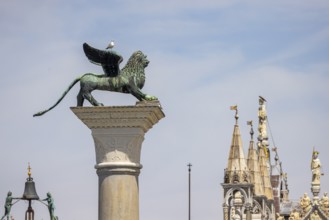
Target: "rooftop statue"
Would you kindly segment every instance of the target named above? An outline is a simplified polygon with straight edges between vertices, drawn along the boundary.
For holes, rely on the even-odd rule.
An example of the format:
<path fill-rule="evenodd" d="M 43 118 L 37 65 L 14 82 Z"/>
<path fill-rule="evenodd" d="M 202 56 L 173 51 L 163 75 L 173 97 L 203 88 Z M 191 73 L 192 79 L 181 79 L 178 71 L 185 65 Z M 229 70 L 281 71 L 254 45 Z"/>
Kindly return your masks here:
<path fill-rule="evenodd" d="M 321 173 L 321 163 L 319 158 L 318 157 L 319 152 L 313 150 L 312 160 L 311 162 L 312 178 L 312 184 L 320 185 L 320 178 L 322 174 Z"/>
<path fill-rule="evenodd" d="M 310 219 L 311 220 L 321 220 L 322 219 L 319 215 L 317 210 L 315 210 L 314 213 L 311 214 Z"/>
<path fill-rule="evenodd" d="M 110 49 L 115 45 L 112 41 L 107 48 L 108 50 L 100 50 L 92 47 L 85 43 L 83 45 L 84 52 L 88 59 L 94 64 L 101 65 L 104 71 L 104 74 L 99 75 L 91 73 L 87 73 L 75 79 L 64 92 L 57 102 L 47 110 L 41 111 L 32 116 L 40 116 L 46 113 L 56 107 L 75 84 L 80 82 L 80 90 L 77 97 L 77 106 L 83 106 L 84 100 L 88 100 L 93 106 L 103 106 L 103 104 L 98 102 L 91 94 L 92 91 L 97 90 L 101 90 L 125 93 L 129 93 L 136 97 L 140 101 L 144 100 L 148 101 L 157 100 L 157 97 L 146 94 L 141 91 L 145 82 L 145 74 L 144 69 L 148 66 L 149 62 L 146 55 L 144 55 L 142 51 L 137 51 L 132 54 L 124 68 L 120 70 L 119 66 L 123 59 L 121 55 Z"/>
<path fill-rule="evenodd" d="M 267 127 L 267 113 L 265 103 L 266 103 L 266 99 L 261 96 L 259 96 L 259 102 L 258 117 L 259 121 L 258 128 L 259 133 L 258 138 L 258 142 L 257 144 L 259 148 L 263 148 L 266 158 L 269 160 L 270 155 L 268 147 L 269 146 L 268 142 Z"/>
<path fill-rule="evenodd" d="M 308 196 L 307 193 L 304 193 L 304 195 L 300 200 L 299 204 L 302 210 L 302 215 L 304 216 L 309 212 L 312 207 L 311 200 Z"/>
<path fill-rule="evenodd" d="M 266 101 L 263 97 L 259 96 L 259 108 L 258 113 L 259 121 L 259 125 L 258 129 L 259 133 L 259 139 L 263 140 L 264 139 L 266 140 L 268 138 L 267 133 L 267 126 L 266 128 L 267 120 L 267 115 L 265 103 Z"/>
<path fill-rule="evenodd" d="M 55 205 L 54 206 L 54 201 L 50 192 L 47 193 L 47 198 L 46 198 L 41 201 L 47 201 L 48 205 L 47 204 L 50 216 L 50 220 L 58 220 L 58 217 L 54 215 Z"/>
<path fill-rule="evenodd" d="M 11 208 L 13 205 L 12 201 L 14 200 L 12 199 L 20 199 L 18 198 L 13 198 L 12 196 L 12 192 L 9 191 L 7 194 L 7 195 L 4 207 L 5 208 L 5 212 L 1 219 L 1 220 L 5 219 L 6 216 L 7 218 L 7 220 L 9 220 L 10 216 Z"/>
<path fill-rule="evenodd" d="M 300 220 L 301 219 L 300 214 L 295 208 L 290 214 L 290 215 L 288 219 L 291 220 Z"/>
<path fill-rule="evenodd" d="M 320 201 L 320 206 L 323 211 L 324 211 L 327 216 L 329 216 L 329 199 L 328 194 L 326 191 Z"/>

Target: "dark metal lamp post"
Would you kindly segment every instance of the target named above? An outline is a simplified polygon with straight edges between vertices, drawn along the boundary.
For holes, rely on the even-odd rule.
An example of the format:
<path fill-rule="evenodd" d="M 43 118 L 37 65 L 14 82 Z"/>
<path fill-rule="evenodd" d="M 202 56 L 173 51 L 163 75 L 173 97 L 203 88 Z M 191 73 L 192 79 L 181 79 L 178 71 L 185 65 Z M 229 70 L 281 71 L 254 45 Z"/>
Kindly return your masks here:
<path fill-rule="evenodd" d="M 188 220 L 191 220 L 191 170 L 192 164 L 190 163 L 186 166 L 188 166 L 188 173 L 189 171 L 188 176 Z"/>

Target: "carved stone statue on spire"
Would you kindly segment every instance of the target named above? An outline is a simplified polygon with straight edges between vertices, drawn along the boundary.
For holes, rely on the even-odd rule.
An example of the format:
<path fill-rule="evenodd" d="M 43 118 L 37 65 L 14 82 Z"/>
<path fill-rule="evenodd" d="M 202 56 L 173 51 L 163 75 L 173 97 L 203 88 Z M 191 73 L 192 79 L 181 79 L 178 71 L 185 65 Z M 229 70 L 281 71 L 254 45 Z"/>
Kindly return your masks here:
<path fill-rule="evenodd" d="M 261 96 L 259 96 L 259 100 L 258 119 L 259 119 L 258 128 L 259 135 L 258 136 L 258 142 L 257 144 L 259 149 L 263 149 L 265 154 L 265 156 L 269 161 L 270 153 L 268 148 L 269 144 L 268 142 L 267 127 L 267 113 L 265 104 L 266 100 Z M 270 166 L 268 163 L 268 167 Z"/>
<path fill-rule="evenodd" d="M 259 138 L 266 139 L 267 139 L 267 126 L 266 128 L 267 114 L 265 104 L 266 100 L 262 97 L 260 95 L 259 100 L 259 108 L 258 112 L 259 124 L 258 128 L 259 134 Z"/>
<path fill-rule="evenodd" d="M 319 158 L 318 157 L 319 152 L 315 151 L 313 151 L 311 166 L 312 174 L 312 185 L 320 185 L 321 169 L 321 163 Z"/>

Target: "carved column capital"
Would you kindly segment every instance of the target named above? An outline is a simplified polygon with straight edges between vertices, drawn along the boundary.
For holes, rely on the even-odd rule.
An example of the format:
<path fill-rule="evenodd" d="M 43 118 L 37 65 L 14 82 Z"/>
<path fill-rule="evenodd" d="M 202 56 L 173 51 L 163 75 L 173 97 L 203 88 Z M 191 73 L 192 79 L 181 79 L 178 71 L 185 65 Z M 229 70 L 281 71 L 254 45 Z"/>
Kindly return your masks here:
<path fill-rule="evenodd" d="M 162 110 L 160 103 L 157 101 L 150 101 L 146 102 L 137 102 L 135 106 L 108 106 L 86 107 L 71 107 L 71 109 L 76 115 L 87 127 L 91 129 L 104 128 L 141 128 L 146 133 L 154 125 L 165 116 Z"/>

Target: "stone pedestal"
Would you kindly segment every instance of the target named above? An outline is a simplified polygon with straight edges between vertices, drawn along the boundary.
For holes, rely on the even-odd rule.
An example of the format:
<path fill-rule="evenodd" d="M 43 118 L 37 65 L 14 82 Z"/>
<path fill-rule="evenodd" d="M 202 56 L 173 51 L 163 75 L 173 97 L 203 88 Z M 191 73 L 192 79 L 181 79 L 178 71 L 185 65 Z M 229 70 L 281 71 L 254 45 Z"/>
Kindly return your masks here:
<path fill-rule="evenodd" d="M 139 220 L 139 202 L 138 177 L 142 166 L 140 162 L 141 148 L 145 133 L 164 116 L 160 106 L 160 103 L 156 101 L 151 102 L 139 102 L 134 106 L 96 107 L 72 107 L 71 109 L 76 115 L 87 127 L 91 129 L 95 145 L 96 157 L 96 163 L 95 167 L 99 178 L 99 220 Z"/>
<path fill-rule="evenodd" d="M 313 195 L 313 203 L 317 205 L 318 205 L 319 198 L 320 188 L 320 184 L 318 183 L 312 183 L 311 190 L 311 191 Z"/>

